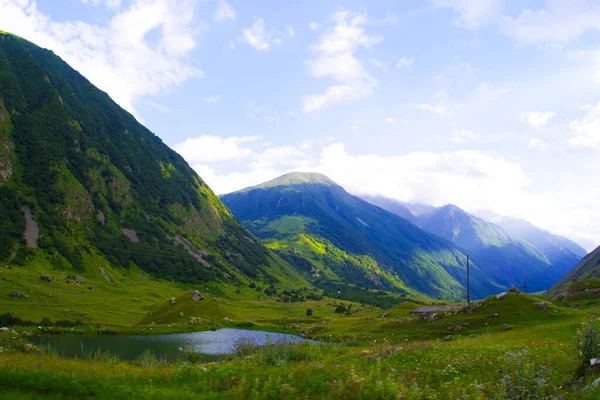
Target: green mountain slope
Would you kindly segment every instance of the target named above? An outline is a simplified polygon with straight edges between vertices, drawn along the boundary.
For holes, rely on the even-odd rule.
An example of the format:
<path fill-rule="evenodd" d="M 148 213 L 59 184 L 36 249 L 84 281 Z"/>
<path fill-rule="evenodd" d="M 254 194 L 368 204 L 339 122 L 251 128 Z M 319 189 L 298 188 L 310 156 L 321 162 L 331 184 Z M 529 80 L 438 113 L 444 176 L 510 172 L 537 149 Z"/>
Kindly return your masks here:
<path fill-rule="evenodd" d="M 258 186 L 222 196 L 222 200 L 243 223 L 257 236 L 308 275 L 318 284 L 328 280 L 339 280 L 365 286 L 418 292 L 442 298 L 465 298 L 465 268 L 466 258 L 452 243 L 425 232 L 406 220 L 349 194 L 341 187 L 322 175 L 316 174 L 292 173 Z M 479 272 L 476 262 L 473 266 L 472 291 L 478 297 L 500 290 L 496 285 Z"/>
<path fill-rule="evenodd" d="M 417 204 L 405 204 L 392 199 L 367 197 L 367 200 L 403 217 L 410 213 L 410 220 L 426 231 L 453 242 L 485 265 L 483 271 L 495 281 L 504 285 L 520 286 L 527 281 L 528 290 L 535 291 L 545 290 L 569 271 L 578 263 L 584 250 L 569 240 L 542 230 L 525 221 L 502 219 L 507 222 L 507 229 L 501 224 L 493 223 L 483 218 L 470 214 L 451 204 L 441 207 L 434 207 Z"/>
<path fill-rule="evenodd" d="M 507 218 L 503 218 L 498 221 L 493 221 L 498 225 L 510 233 L 518 237 L 523 239 L 534 246 L 545 255 L 552 265 L 559 267 L 564 271 L 569 271 L 581 261 L 581 259 L 587 255 L 587 251 L 577 244 L 567 238 L 553 234 L 537 227 L 527 221 L 521 219 Z"/>
<path fill-rule="evenodd" d="M 0 262 L 26 266 L 32 260 L 47 265 L 48 269 L 97 273 L 102 267 L 139 268 L 157 277 L 184 282 L 198 282 L 210 280 L 246 281 L 250 278 L 272 282 L 283 281 L 292 286 L 307 284 L 296 271 L 254 239 L 183 159 L 76 71 L 51 52 L 12 35 L 0 33 Z"/>
<path fill-rule="evenodd" d="M 419 225 L 427 231 L 452 241 L 479 259 L 485 260 L 490 269 L 486 271 L 498 281 L 506 285 L 513 285 L 518 286 L 526 281 L 530 291 L 546 290 L 548 283 L 554 282 L 564 275 L 565 269 L 550 263 L 545 255 L 528 242 L 513 236 L 500 227 L 468 213 L 453 205 L 447 205 L 436 209 L 432 214 L 425 214 L 417 218 Z"/>
<path fill-rule="evenodd" d="M 575 279 L 579 281 L 584 281 L 593 280 L 600 281 L 600 246 L 583 258 L 579 264 L 562 278 L 552 289 L 553 290 L 559 289 L 564 287 L 571 283 Z"/>

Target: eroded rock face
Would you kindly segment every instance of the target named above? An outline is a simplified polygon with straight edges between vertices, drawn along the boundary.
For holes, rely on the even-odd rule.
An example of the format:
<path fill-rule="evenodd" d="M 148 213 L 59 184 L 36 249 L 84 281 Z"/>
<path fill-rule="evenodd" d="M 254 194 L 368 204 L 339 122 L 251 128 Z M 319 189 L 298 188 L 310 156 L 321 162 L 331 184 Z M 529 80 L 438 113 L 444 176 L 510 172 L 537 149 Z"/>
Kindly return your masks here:
<path fill-rule="evenodd" d="M 122 228 L 122 231 L 125 236 L 129 238 L 132 243 L 139 243 L 139 239 L 135 230 L 131 230 L 126 228 Z"/>
<path fill-rule="evenodd" d="M 37 224 L 32 215 L 31 210 L 28 205 L 21 208 L 24 213 L 26 223 L 24 235 L 25 240 L 28 247 L 33 248 L 37 248 L 37 242 L 39 234 L 39 229 Z"/>
<path fill-rule="evenodd" d="M 0 137 L 0 186 L 6 183 L 12 174 L 13 170 L 13 161 L 12 163 L 13 155 L 13 145 L 9 139 Z"/>

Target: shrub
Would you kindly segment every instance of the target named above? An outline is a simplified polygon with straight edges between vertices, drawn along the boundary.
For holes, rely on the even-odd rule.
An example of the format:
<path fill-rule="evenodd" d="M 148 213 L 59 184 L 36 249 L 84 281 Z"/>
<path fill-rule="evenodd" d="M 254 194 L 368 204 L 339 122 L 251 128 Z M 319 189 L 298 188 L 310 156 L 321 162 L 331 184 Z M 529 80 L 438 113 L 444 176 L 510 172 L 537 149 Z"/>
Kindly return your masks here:
<path fill-rule="evenodd" d="M 166 359 L 162 357 L 158 358 L 152 350 L 146 349 L 140 356 L 136 358 L 135 363 L 140 366 L 144 368 L 155 368 L 161 366 L 167 365 Z"/>
<path fill-rule="evenodd" d="M 347 311 L 346 307 L 342 304 L 341 304 L 337 306 L 335 310 L 335 313 L 339 313 L 342 314 L 346 312 Z"/>
<path fill-rule="evenodd" d="M 597 358 L 600 356 L 600 325 L 591 318 L 589 320 L 583 323 L 577 334 L 577 351 L 580 364 L 577 372 L 581 376 L 590 369 L 590 359 Z"/>
<path fill-rule="evenodd" d="M 523 349 L 517 353 L 507 352 L 504 357 L 501 369 L 506 375 L 500 380 L 503 394 L 497 394 L 496 398 L 519 399 L 545 399 L 549 397 L 555 389 L 549 383 L 552 376 L 552 370 L 548 367 L 544 365 L 537 365 L 530 359 L 528 349 Z"/>

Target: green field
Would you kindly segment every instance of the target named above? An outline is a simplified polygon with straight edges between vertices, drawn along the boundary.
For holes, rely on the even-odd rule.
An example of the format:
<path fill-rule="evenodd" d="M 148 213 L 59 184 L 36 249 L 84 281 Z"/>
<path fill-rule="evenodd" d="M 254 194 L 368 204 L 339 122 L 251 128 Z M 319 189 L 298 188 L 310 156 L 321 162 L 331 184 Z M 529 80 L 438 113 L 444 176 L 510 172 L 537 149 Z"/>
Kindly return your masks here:
<path fill-rule="evenodd" d="M 579 375 L 576 345 L 577 330 L 596 308 L 596 303 L 588 302 L 586 308 L 570 308 L 557 301 L 545 310 L 535 305 L 544 298 L 530 295 L 510 295 L 502 301 L 493 297 L 478 303 L 471 311 L 451 312 L 428 319 L 410 316 L 410 311 L 421 306 L 408 301 L 385 310 L 375 306 L 331 298 L 284 303 L 256 288 L 228 285 L 193 287 L 149 279 L 138 271 L 105 270 L 113 282 L 108 282 L 99 271 L 97 276 L 87 274 L 85 286 L 55 274 L 52 283 L 42 282 L 34 263 L 26 268 L 3 268 L 0 283 L 0 308 L 25 320 L 82 320 L 84 325 L 71 328 L 30 326 L 14 327 L 0 336 L 0 384 L 3 388 L 0 398 L 21 399 L 56 398 L 137 398 L 176 399 L 188 397 L 213 399 L 382 398 L 444 399 L 533 398 L 598 398 L 600 391 L 590 385 L 597 373 Z M 167 363 L 148 356 L 135 362 L 119 361 L 117 356 L 96 354 L 83 359 L 63 359 L 45 348 L 37 352 L 25 351 L 28 332 L 59 333 L 64 331 L 86 334 L 135 332 L 145 334 L 217 329 L 223 327 L 235 327 L 301 334 L 323 341 L 324 345 L 276 345 L 261 349 L 247 349 L 223 361 L 204 364 L 195 361 Z M 14 299 L 7 295 L 15 290 L 27 293 L 28 298 Z M 202 301 L 192 301 L 192 289 L 200 290 L 205 297 Z M 344 314 L 334 312 L 341 303 L 348 309 Z M 313 316 L 305 316 L 308 308 L 313 310 Z M 190 324 L 190 317 L 198 318 L 198 322 Z"/>

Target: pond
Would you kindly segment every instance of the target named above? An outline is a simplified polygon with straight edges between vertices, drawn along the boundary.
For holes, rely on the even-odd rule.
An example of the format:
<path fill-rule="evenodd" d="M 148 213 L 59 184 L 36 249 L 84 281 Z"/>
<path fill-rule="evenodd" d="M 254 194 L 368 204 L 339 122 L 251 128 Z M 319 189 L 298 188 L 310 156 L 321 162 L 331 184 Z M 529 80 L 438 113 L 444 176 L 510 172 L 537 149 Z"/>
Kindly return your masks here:
<path fill-rule="evenodd" d="M 93 351 L 109 352 L 123 360 L 136 360 L 144 351 L 149 350 L 157 356 L 170 361 L 183 360 L 186 352 L 199 353 L 204 361 L 215 361 L 221 359 L 227 354 L 232 352 L 236 343 L 242 340 L 251 340 L 260 346 L 267 343 L 292 342 L 317 342 L 294 335 L 269 332 L 225 328 L 215 331 L 144 336 L 110 336 L 66 335 L 38 336 L 30 338 L 37 346 L 50 346 L 62 356 L 67 357 L 81 357 Z"/>

